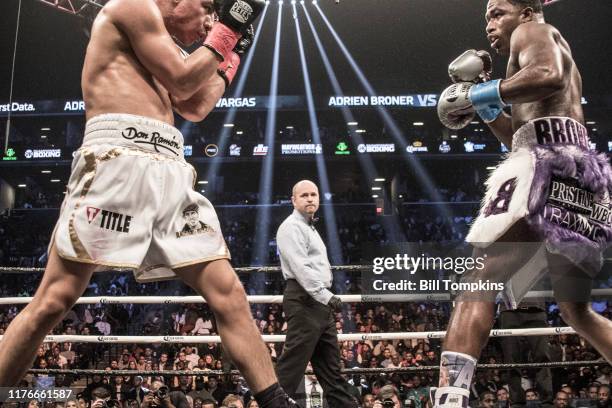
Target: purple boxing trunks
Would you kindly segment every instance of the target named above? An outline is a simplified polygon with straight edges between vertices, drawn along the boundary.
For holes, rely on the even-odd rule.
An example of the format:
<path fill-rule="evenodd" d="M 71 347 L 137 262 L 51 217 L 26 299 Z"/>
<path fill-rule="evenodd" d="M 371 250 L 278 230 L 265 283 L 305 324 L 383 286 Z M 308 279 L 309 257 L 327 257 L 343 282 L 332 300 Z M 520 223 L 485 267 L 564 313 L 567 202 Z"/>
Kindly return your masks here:
<path fill-rule="evenodd" d="M 516 131 L 513 137 L 512 151 L 492 173 L 486 183 L 487 190 L 479 214 L 465 240 L 477 247 L 486 247 L 501 237 L 514 223 L 523 218 L 541 236 L 548 252 L 562 254 L 593 278 L 598 273 L 602 264 L 602 252 L 612 240 L 612 208 L 610 198 L 612 187 L 612 173 L 607 156 L 591 149 L 587 129 L 574 119 L 563 117 L 545 117 L 529 121 Z"/>

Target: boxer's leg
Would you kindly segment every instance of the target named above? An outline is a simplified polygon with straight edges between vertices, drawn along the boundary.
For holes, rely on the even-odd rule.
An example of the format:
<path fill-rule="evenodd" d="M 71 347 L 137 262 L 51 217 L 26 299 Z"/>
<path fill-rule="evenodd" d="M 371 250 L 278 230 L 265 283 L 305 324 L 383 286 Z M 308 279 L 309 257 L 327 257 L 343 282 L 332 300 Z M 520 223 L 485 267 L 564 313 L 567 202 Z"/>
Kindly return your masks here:
<path fill-rule="evenodd" d="M 201 264 L 175 269 L 175 273 L 205 298 L 215 316 L 219 333 L 222 338 L 224 347 L 255 393 L 262 391 L 277 382 L 269 353 L 253 320 L 244 289 L 227 259 L 223 259 Z"/>
<path fill-rule="evenodd" d="M 596 348 L 601 355 L 610 363 L 612 363 L 612 321 L 594 312 L 588 300 L 591 292 L 592 280 L 581 270 L 569 262 L 567 258 L 561 255 L 548 254 L 548 260 L 550 267 L 551 283 L 563 320 L 573 328 L 592 345 Z"/>
<path fill-rule="evenodd" d="M 489 333 L 493 325 L 495 314 L 494 307 L 497 291 L 463 293 L 459 297 L 453 310 L 444 341 L 444 352 L 441 360 L 440 387 L 436 392 L 434 406 L 456 407 L 467 406 L 470 385 L 478 358 L 489 337 Z M 490 245 L 486 250 L 476 249 L 474 256 L 479 257 L 486 253 L 484 268 L 480 270 L 473 269 L 467 277 L 468 281 L 489 280 L 496 282 L 505 282 L 529 260 L 537 251 L 540 245 L 510 245 L 519 242 L 537 242 L 536 236 L 523 219 L 516 223 L 495 243 Z"/>
<path fill-rule="evenodd" d="M 491 291 L 489 292 L 471 292 L 462 294 L 459 298 L 452 313 L 445 338 L 444 345 L 445 350 L 451 350 L 470 355 L 478 358 L 482 349 L 487 343 L 490 331 L 494 322 L 494 303 L 497 292 Z M 485 250 L 476 250 L 475 257 L 485 251 L 486 257 L 483 270 L 474 270 L 470 273 L 469 280 L 490 280 L 494 282 L 505 282 L 533 256 L 540 245 L 511 245 L 512 243 L 525 242 L 536 242 L 537 238 L 524 220 L 520 220 L 511 227 L 497 242 L 500 246 L 493 244 Z"/>
<path fill-rule="evenodd" d="M 95 265 L 72 262 L 60 258 L 54 246 L 50 250 L 49 259 L 42 280 L 32 300 L 28 305 L 11 323 L 7 329 L 0 343 L 0 386 L 15 386 L 31 366 L 37 351 L 45 336 L 59 323 L 85 290 L 93 272 Z"/>

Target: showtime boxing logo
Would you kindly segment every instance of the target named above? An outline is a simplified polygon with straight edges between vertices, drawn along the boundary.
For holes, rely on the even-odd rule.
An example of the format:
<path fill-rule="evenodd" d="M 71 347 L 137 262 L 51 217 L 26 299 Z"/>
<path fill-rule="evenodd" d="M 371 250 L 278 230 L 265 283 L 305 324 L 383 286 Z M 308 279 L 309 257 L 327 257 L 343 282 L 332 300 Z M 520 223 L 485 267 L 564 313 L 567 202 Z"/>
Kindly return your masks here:
<path fill-rule="evenodd" d="M 107 342 L 115 342 L 119 341 L 119 338 L 114 336 L 98 336 L 97 339 L 97 341 L 102 343 Z"/>
<path fill-rule="evenodd" d="M 391 153 L 395 152 L 395 144 L 359 144 L 357 148 L 358 152 L 363 154 L 364 153 Z"/>
<path fill-rule="evenodd" d="M 232 6 L 230 10 L 230 15 L 239 22 L 244 24 L 251 16 L 253 12 L 252 8 L 249 4 L 244 1 L 238 0 Z"/>
<path fill-rule="evenodd" d="M 560 334 L 571 333 L 573 332 L 573 329 L 570 327 L 558 327 L 554 330 L 556 334 Z"/>
<path fill-rule="evenodd" d="M 25 150 L 24 157 L 27 159 L 51 158 L 61 158 L 61 149 L 39 149 L 35 150 L 31 149 Z"/>
<path fill-rule="evenodd" d="M 509 336 L 513 334 L 513 331 L 511 330 L 493 330 L 491 333 L 491 337 L 500 337 Z"/>
<path fill-rule="evenodd" d="M 366 334 L 361 336 L 361 340 L 363 341 L 368 340 L 383 340 L 382 335 L 368 334 Z"/>
<path fill-rule="evenodd" d="M 163 339 L 164 342 L 178 342 L 185 341 L 185 337 L 183 336 L 164 336 Z"/>
<path fill-rule="evenodd" d="M 113 299 L 105 298 L 101 298 L 99 301 L 100 304 L 117 304 L 122 303 L 120 302 L 122 301 Z"/>

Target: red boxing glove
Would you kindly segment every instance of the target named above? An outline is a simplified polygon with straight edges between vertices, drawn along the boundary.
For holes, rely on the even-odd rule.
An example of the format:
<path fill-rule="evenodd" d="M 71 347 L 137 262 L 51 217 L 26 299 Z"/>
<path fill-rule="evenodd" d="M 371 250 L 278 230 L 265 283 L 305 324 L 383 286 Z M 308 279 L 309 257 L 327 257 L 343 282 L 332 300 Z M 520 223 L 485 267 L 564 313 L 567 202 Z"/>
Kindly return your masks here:
<path fill-rule="evenodd" d="M 232 51 L 229 55 L 224 61 L 220 63 L 217 71 L 219 75 L 223 78 L 225 82 L 226 88 L 231 84 L 236 74 L 238 68 L 240 64 L 240 58 L 237 53 Z"/>
<path fill-rule="evenodd" d="M 224 61 L 230 58 L 232 51 L 242 36 L 241 33 L 235 31 L 222 23 L 217 22 L 208 34 L 203 45 L 210 49 L 217 57 L 220 61 Z"/>

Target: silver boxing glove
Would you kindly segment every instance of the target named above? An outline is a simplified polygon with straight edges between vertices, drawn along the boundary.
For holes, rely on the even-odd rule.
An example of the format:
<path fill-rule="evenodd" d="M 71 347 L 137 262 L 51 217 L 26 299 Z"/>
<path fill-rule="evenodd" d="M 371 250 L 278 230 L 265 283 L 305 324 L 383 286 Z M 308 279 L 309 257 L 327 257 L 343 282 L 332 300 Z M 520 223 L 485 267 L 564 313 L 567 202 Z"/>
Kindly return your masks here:
<path fill-rule="evenodd" d="M 459 82 L 452 85 L 445 89 L 440 96 L 437 107 L 437 111 L 439 119 L 443 125 L 450 129 L 458 130 L 467 126 L 474 118 L 476 113 L 469 98 L 470 90 L 474 85 L 472 82 Z"/>
<path fill-rule="evenodd" d="M 454 60 L 448 67 L 448 72 L 451 79 L 454 83 L 461 82 L 469 82 L 478 83 L 490 80 L 492 72 L 492 60 L 490 55 L 487 51 L 470 49 L 466 51 Z"/>

